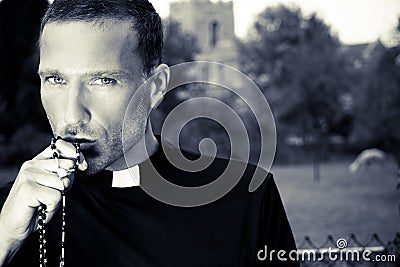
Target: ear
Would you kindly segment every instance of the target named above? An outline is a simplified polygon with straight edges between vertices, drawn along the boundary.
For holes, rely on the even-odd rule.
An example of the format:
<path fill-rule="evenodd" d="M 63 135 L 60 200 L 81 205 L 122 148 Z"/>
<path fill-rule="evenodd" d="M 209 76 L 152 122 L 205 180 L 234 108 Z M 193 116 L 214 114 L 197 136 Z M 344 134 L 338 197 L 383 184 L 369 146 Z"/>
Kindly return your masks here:
<path fill-rule="evenodd" d="M 151 79 L 152 79 L 150 86 L 150 101 L 151 109 L 155 108 L 159 105 L 163 98 L 167 90 L 169 81 L 170 79 L 170 71 L 169 67 L 165 64 L 160 64 L 155 68 L 153 72 L 154 74 Z"/>

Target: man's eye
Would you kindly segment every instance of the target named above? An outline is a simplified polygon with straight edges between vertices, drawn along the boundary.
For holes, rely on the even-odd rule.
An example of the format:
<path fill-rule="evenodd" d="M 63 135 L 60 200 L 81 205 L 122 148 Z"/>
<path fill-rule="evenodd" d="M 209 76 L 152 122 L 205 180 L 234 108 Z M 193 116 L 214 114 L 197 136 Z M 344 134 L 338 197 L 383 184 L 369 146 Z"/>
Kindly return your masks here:
<path fill-rule="evenodd" d="M 52 84 L 57 85 L 61 85 L 66 84 L 66 81 L 62 78 L 58 76 L 49 76 L 51 77 L 46 77 L 46 81 Z"/>
<path fill-rule="evenodd" d="M 95 80 L 91 83 L 94 85 L 113 85 L 117 83 L 118 82 L 114 79 L 110 78 L 100 78 Z"/>

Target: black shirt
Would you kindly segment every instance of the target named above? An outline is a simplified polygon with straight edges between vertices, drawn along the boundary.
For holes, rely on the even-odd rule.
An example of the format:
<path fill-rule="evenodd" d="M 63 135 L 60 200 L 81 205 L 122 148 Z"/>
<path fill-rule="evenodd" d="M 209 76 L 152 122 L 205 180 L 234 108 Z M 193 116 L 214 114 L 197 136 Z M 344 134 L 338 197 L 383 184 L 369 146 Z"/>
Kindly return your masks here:
<path fill-rule="evenodd" d="M 295 249 L 294 239 L 277 189 L 271 174 L 267 174 L 263 183 L 255 192 L 249 193 L 248 188 L 252 174 L 256 167 L 249 164 L 242 178 L 230 192 L 218 200 L 206 205 L 188 208 L 169 205 L 161 202 L 148 195 L 141 187 L 111 188 L 112 172 L 106 171 L 90 176 L 77 174 L 71 190 L 67 193 L 66 210 L 65 266 L 101 266 L 176 267 L 180 266 L 197 267 L 213 266 L 217 267 L 230 266 L 299 266 L 296 262 L 272 262 L 257 260 L 257 252 L 267 245 L 268 249 L 289 251 Z M 152 175 L 148 167 L 149 160 L 166 179 L 177 184 L 188 186 L 195 186 L 208 183 L 217 177 L 226 166 L 228 161 L 223 159 L 216 159 L 207 169 L 197 173 L 184 172 L 169 164 L 160 146 L 150 159 L 139 165 L 141 181 Z M 47 225 L 47 250 L 48 266 L 58 266 L 60 254 L 61 226 L 61 208 Z M 39 262 L 39 250 L 38 231 L 29 236 L 8 266 L 36 266 Z M 8 185 L 0 190 L 0 205 L 2 205 L 12 185 Z M 187 157 L 196 157 L 195 153 L 187 153 Z"/>

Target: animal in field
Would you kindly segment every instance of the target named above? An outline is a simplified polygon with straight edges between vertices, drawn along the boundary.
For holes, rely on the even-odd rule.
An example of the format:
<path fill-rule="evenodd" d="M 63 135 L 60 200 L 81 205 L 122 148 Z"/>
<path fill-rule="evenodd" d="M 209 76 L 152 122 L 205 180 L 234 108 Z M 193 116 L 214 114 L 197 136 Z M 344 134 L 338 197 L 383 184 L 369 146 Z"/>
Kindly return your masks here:
<path fill-rule="evenodd" d="M 371 149 L 366 149 L 359 153 L 355 159 L 349 166 L 349 170 L 352 174 L 360 170 L 365 170 L 369 168 L 374 165 L 375 166 L 379 166 L 385 161 L 386 157 L 387 157 L 385 152 L 379 149 L 375 148 L 369 148 Z"/>

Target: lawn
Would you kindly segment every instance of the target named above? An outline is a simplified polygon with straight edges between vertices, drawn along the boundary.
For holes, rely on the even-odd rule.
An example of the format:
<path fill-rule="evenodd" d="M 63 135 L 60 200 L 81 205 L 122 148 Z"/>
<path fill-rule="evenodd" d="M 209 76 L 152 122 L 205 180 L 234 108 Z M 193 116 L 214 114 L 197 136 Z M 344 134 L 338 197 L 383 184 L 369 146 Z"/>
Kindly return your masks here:
<path fill-rule="evenodd" d="M 344 161 L 332 163 L 322 163 L 321 168 L 321 176 L 319 182 L 314 182 L 312 164 L 296 165 L 279 165 L 273 166 L 272 171 L 281 194 L 295 237 L 297 244 L 300 244 L 306 234 L 319 246 L 329 234 L 333 235 L 334 239 L 347 238 L 351 233 L 355 233 L 360 242 L 365 243 L 373 233 L 377 233 L 385 243 L 394 238 L 396 232 L 400 232 L 400 217 L 399 213 L 400 195 L 396 188 L 397 182 L 395 162 L 387 162 L 384 166 L 371 168 L 355 174 L 349 173 L 347 168 L 351 161 Z"/>

